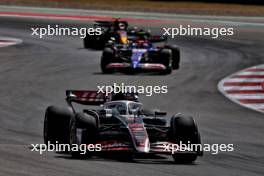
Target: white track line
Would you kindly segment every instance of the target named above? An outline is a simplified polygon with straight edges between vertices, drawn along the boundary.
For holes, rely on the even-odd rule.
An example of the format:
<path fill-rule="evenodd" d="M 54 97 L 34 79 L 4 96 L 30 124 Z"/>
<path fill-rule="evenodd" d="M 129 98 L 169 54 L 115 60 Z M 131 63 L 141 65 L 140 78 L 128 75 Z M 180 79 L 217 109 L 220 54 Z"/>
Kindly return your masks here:
<path fill-rule="evenodd" d="M 254 72 L 250 71 L 246 71 L 244 72 L 238 73 L 235 75 L 264 75 L 264 71 Z"/>
<path fill-rule="evenodd" d="M 261 112 L 264 113 L 264 104 L 250 104 L 246 105 L 243 105 L 246 107 L 250 109 L 253 109 L 259 111 L 257 112 Z"/>
<path fill-rule="evenodd" d="M 241 99 L 263 99 L 264 101 L 264 94 L 230 94 L 228 95 L 230 98 Z"/>
<path fill-rule="evenodd" d="M 225 91 L 230 90 L 262 90 L 262 87 L 260 86 L 242 86 L 244 87 L 240 86 L 224 86 L 223 88 Z"/>

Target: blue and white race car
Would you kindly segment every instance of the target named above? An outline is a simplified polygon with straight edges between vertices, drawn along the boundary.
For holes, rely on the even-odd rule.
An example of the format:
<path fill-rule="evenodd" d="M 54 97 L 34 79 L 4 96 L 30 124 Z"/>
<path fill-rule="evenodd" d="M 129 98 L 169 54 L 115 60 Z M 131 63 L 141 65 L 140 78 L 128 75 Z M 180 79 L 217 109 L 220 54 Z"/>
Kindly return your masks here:
<path fill-rule="evenodd" d="M 145 71 L 158 72 L 161 74 L 171 74 L 172 70 L 179 69 L 180 59 L 180 52 L 178 47 L 176 46 L 162 45 L 164 46 L 155 46 L 148 38 L 144 38 L 144 36 L 138 36 L 137 39 L 130 40 L 128 39 L 126 44 L 118 44 L 114 42 L 108 44 L 105 48 L 102 55 L 101 60 L 101 68 L 103 73 L 112 73 L 118 71 L 127 71 L 130 73 L 137 70 Z M 125 32 L 123 35 L 119 35 L 125 38 L 126 36 Z"/>

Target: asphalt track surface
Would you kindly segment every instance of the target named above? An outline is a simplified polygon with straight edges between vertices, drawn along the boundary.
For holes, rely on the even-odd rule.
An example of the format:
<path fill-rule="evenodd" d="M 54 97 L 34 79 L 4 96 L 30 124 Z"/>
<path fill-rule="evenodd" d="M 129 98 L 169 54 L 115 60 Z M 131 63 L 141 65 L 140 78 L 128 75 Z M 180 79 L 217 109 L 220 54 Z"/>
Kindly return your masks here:
<path fill-rule="evenodd" d="M 90 26 L 90 22 L 44 20 L 40 19 L 0 17 L 0 35 L 22 39 L 23 43 L 15 46 L 0 48 L 0 115 L 0 175 L 24 175 L 28 176 L 45 175 L 52 176 L 67 175 L 71 176 L 75 175 L 120 176 L 160 175 L 164 176 L 171 175 L 193 175 L 197 176 L 214 175 L 242 175 L 247 176 L 264 175 L 264 142 L 263 138 L 264 130 L 264 119 L 263 114 L 242 107 L 232 102 L 219 93 L 217 89 L 217 83 L 224 77 L 244 68 L 263 63 L 264 59 L 264 37 L 263 28 L 251 26 L 236 27 L 236 36 L 217 40 L 199 37 L 180 37 L 169 42 L 180 45 L 182 53 L 182 62 L 180 70 L 174 72 L 170 75 L 164 76 L 146 74 L 126 75 L 122 74 L 102 75 L 99 66 L 101 51 L 83 49 L 82 40 L 77 37 L 48 37 L 41 40 L 30 35 L 30 27 L 51 24 L 82 26 Z M 154 107 L 171 112 L 182 112 L 194 116 L 200 129 L 203 142 L 211 144 L 216 143 L 234 143 L 235 152 L 221 152 L 217 155 L 213 155 L 207 152 L 193 164 L 186 165 L 174 164 L 171 157 L 152 159 L 137 159 L 133 162 L 123 162 L 112 159 L 96 158 L 89 160 L 73 160 L 67 155 L 49 152 L 42 155 L 30 151 L 29 144 L 43 143 L 43 121 L 45 108 L 49 105 L 64 105 L 65 89 L 96 89 L 96 85 L 112 85 L 113 81 L 119 83 L 123 82 L 129 85 L 168 85 L 169 94 L 155 95 L 148 97 L 142 96 L 141 99 L 146 106 Z M 153 32 L 160 33 L 160 26 L 141 23 L 136 25 L 152 28 Z"/>

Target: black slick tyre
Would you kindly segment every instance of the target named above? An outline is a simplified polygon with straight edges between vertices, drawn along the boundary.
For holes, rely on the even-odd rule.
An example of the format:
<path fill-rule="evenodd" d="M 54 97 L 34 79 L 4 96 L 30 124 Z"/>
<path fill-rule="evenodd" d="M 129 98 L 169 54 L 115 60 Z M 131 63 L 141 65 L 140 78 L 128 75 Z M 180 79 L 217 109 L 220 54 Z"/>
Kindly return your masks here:
<path fill-rule="evenodd" d="M 107 47 L 106 47 L 103 52 L 103 54 L 101 58 L 101 69 L 104 74 L 106 74 L 113 73 L 114 71 L 113 69 L 107 68 L 107 65 L 111 63 L 111 61 L 114 56 L 114 52 L 111 48 Z"/>
<path fill-rule="evenodd" d="M 172 72 L 172 53 L 171 49 L 165 49 L 167 48 L 163 49 L 162 49 L 160 53 L 160 56 L 162 64 L 166 67 L 166 69 L 160 72 L 163 75 L 171 74 Z"/>
<path fill-rule="evenodd" d="M 191 117 L 180 114 L 178 115 L 174 115 L 171 119 L 171 140 L 178 144 L 181 142 L 183 144 L 201 144 L 200 134 L 199 133 L 197 127 L 193 118 Z M 175 162 L 178 163 L 190 163 L 194 162 L 197 158 L 199 154 L 200 151 L 194 151 L 190 152 L 177 152 L 172 155 Z"/>
<path fill-rule="evenodd" d="M 44 122 L 44 131 L 43 129 L 44 137 L 44 142 L 47 146 L 48 142 L 54 145 L 56 142 L 66 144 L 70 143 L 69 142 L 68 135 L 69 137 L 69 124 L 71 117 L 72 119 L 73 114 L 71 111 L 66 108 L 62 108 L 53 106 L 49 106 L 46 110 Z"/>

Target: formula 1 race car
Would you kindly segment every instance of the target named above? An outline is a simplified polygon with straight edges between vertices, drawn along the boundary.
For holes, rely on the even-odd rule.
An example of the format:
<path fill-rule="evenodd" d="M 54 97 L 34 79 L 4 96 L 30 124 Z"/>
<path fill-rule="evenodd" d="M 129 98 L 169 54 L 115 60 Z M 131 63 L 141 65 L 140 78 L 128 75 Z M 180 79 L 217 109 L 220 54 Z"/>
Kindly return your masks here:
<path fill-rule="evenodd" d="M 116 43 L 108 44 L 104 50 L 101 59 L 101 69 L 103 73 L 112 73 L 116 71 L 126 71 L 130 73 L 137 70 L 146 71 L 157 71 L 161 74 L 169 74 L 175 69 L 179 69 L 180 59 L 180 52 L 178 47 L 174 45 L 170 46 L 168 45 L 156 46 L 143 35 L 138 37 L 139 38 L 127 44 L 120 44 Z"/>
<path fill-rule="evenodd" d="M 144 109 L 142 103 L 138 102 L 137 93 L 125 93 L 111 94 L 107 97 L 104 93 L 100 93 L 94 91 L 66 90 L 66 100 L 68 104 L 68 108 L 61 108 L 53 106 L 48 107 L 46 111 L 44 125 L 44 140 L 46 144 L 50 143 L 55 144 L 68 144 L 71 146 L 85 144 L 85 145 L 96 144 L 101 146 L 100 154 L 118 153 L 124 154 L 124 156 L 131 156 L 134 154 L 163 154 L 172 155 L 176 162 L 187 163 L 195 161 L 198 156 L 202 156 L 202 149 L 192 150 L 179 144 L 201 144 L 200 135 L 196 124 L 193 118 L 179 113 L 175 114 L 170 118 L 166 118 L 166 112 L 154 111 Z M 74 151 L 69 151 L 73 158 L 78 158 L 88 156 L 96 155 L 96 152 L 88 152 L 83 156 L 80 151 Z M 87 108 L 77 112 L 75 103 L 87 106 Z M 169 146 L 176 146 L 180 149 L 172 153 Z M 89 109 L 88 105 L 96 105 L 99 107 Z"/>
<path fill-rule="evenodd" d="M 96 29 L 97 28 L 101 28 L 102 34 L 100 35 L 86 35 L 86 36 L 83 41 L 84 43 L 84 47 L 87 48 L 101 49 L 104 48 L 105 44 L 109 41 L 111 37 L 115 37 L 117 41 L 118 41 L 122 42 L 116 38 L 119 38 L 118 31 L 127 31 L 128 25 L 127 21 L 121 21 L 118 19 L 113 20 L 115 21 L 95 21 L 95 23 L 93 27 Z"/>
<path fill-rule="evenodd" d="M 132 40 L 138 36 L 144 34 L 150 40 L 153 42 L 155 41 L 156 42 L 160 41 L 160 38 L 151 35 L 150 31 L 145 31 L 147 30 L 136 28 L 138 27 L 129 28 L 128 26 L 128 22 L 117 19 L 116 19 L 112 21 L 95 21 L 94 26 L 92 26 L 96 29 L 97 28 L 101 28 L 102 35 L 86 35 L 86 36 L 83 41 L 84 43 L 84 47 L 86 48 L 103 49 L 108 42 L 112 38 L 114 38 L 116 43 L 124 44 L 128 41 L 126 40 Z M 124 32 L 128 37 L 121 37 Z"/>

